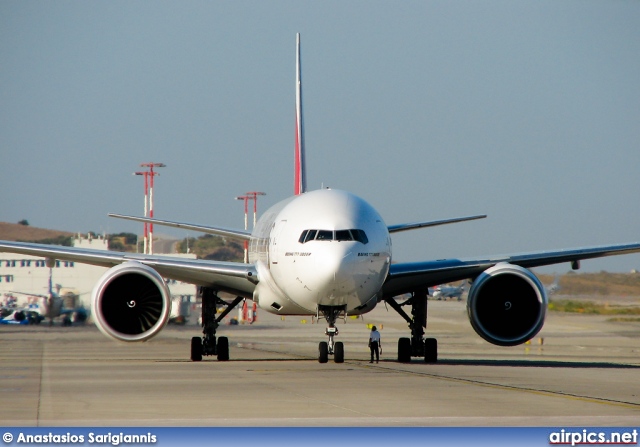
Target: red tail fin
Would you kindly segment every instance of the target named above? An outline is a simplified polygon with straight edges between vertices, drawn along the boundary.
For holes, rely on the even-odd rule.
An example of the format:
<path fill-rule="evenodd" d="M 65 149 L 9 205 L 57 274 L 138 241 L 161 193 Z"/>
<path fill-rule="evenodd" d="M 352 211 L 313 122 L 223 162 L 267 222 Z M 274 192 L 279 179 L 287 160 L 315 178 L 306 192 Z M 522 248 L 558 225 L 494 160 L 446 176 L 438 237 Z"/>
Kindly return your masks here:
<path fill-rule="evenodd" d="M 294 194 L 298 195 L 306 192 L 306 172 L 305 161 L 303 124 L 302 103 L 301 78 L 300 47 L 300 34 L 298 33 L 296 37 L 296 45 L 297 49 L 296 58 L 296 102 L 295 135 L 294 181 Z"/>

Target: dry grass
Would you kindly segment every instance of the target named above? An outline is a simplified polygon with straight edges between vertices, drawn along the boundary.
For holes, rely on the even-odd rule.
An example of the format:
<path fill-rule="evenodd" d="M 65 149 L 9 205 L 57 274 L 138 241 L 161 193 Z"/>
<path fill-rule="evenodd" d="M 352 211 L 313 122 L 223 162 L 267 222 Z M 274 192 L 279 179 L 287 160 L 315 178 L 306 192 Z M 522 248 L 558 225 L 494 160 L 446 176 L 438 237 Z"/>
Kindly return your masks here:
<path fill-rule="evenodd" d="M 640 307 L 636 306 L 612 305 L 605 303 L 601 303 L 590 301 L 564 300 L 552 300 L 549 304 L 548 309 L 553 311 L 600 315 L 640 315 Z"/>
<path fill-rule="evenodd" d="M 640 273 L 615 273 L 601 272 L 599 273 L 569 273 L 561 276 L 559 280 L 560 289 L 558 293 L 564 296 L 635 296 L 640 297 Z M 540 280 L 546 285 L 550 285 L 554 280 L 553 275 L 539 275 Z"/>
<path fill-rule="evenodd" d="M 39 228 L 17 224 L 8 223 L 4 222 L 0 222 L 0 240 L 17 241 L 36 241 L 46 239 L 52 239 L 61 236 L 73 236 L 74 233 Z"/>

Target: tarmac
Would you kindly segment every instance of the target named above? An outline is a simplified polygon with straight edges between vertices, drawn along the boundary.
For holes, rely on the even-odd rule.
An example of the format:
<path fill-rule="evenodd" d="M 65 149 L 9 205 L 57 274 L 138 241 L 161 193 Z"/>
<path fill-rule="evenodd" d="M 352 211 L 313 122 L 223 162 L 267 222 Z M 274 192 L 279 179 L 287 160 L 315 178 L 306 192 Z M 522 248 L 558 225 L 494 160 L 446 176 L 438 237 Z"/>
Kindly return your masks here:
<path fill-rule="evenodd" d="M 383 426 L 637 426 L 640 420 L 640 322 L 610 322 L 607 316 L 549 313 L 544 329 L 528 345 L 506 348 L 491 345 L 475 334 L 467 319 L 464 301 L 429 301 L 428 335 L 439 339 L 439 363 L 428 365 L 416 357 L 409 365 L 396 363 L 398 337 L 408 336 L 407 324 L 393 311 L 382 304 L 363 318 L 339 321 L 339 340 L 345 343 L 345 363 L 317 363 L 317 343 L 324 340 L 324 321 L 317 325 L 302 317 L 280 317 L 260 312 L 255 324 L 224 325 L 218 333 L 229 337 L 231 361 L 221 362 L 207 357 L 201 362 L 189 361 L 190 338 L 202 332 L 197 325 L 168 326 L 159 336 L 146 343 L 122 344 L 107 339 L 94 327 L 0 326 L 0 425 L 8 426 Z M 368 323 L 377 325 L 382 335 L 383 352 L 380 363 L 369 364 Z"/>

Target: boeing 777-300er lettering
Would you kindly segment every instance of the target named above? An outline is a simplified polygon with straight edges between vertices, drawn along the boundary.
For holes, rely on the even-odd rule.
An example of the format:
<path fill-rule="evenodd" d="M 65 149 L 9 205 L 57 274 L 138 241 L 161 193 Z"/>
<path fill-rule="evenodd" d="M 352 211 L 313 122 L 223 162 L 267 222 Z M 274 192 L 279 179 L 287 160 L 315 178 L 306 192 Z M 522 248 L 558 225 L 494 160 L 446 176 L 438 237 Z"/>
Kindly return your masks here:
<path fill-rule="evenodd" d="M 318 360 L 325 364 L 331 355 L 336 363 L 344 362 L 344 344 L 335 340 L 337 318 L 368 313 L 384 300 L 407 321 L 411 335 L 398 340 L 398 362 L 408 362 L 413 357 L 421 357 L 426 362 L 437 362 L 437 341 L 433 338 L 425 338 L 428 287 L 463 280 L 471 280 L 467 303 L 469 321 L 479 336 L 496 345 L 509 346 L 521 344 L 535 336 L 543 325 L 548 303 L 545 288 L 529 268 L 567 262 L 576 270 L 583 259 L 640 252 L 640 243 L 625 244 L 472 259 L 448 259 L 406 263 L 392 263 L 391 234 L 403 231 L 482 218 L 487 216 L 473 216 L 437 221 L 387 225 L 375 209 L 363 199 L 345 191 L 328 189 L 307 191 L 306 180 L 301 86 L 300 39 L 298 34 L 296 49 L 296 111 L 294 195 L 268 209 L 251 232 L 146 218 L 112 215 L 121 218 L 182 228 L 250 241 L 249 263 L 241 263 L 198 260 L 2 241 L 0 250 L 109 267 L 92 291 L 92 313 L 96 324 L 105 335 L 117 340 L 131 342 L 148 340 L 163 329 L 169 319 L 171 300 L 165 277 L 201 286 L 203 336 L 191 338 L 191 360 L 200 361 L 202 356 L 217 355 L 218 360 L 229 360 L 228 338 L 216 336 L 220 322 L 244 298 L 254 299 L 261 309 L 280 315 L 312 315 L 326 320 L 328 341 L 320 341 Z M 219 297 L 221 291 L 237 296 L 230 304 Z M 400 303 L 394 298 L 402 295 L 409 298 Z M 227 306 L 219 315 L 215 311 L 221 306 Z M 403 311 L 404 306 L 410 306 L 410 312 Z"/>

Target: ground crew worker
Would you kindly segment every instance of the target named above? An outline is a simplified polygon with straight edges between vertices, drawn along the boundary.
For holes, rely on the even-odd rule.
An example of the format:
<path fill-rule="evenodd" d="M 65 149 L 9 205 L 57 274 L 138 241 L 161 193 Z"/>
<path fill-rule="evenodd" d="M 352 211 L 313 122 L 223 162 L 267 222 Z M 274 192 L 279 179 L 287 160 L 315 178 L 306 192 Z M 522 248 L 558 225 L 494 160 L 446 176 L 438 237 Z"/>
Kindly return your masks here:
<path fill-rule="evenodd" d="M 369 341 L 369 346 L 371 354 L 371 359 L 369 363 L 373 363 L 374 357 L 375 352 L 376 362 L 377 364 L 379 361 L 379 357 L 381 346 L 381 338 L 380 334 L 377 330 L 376 326 L 372 326 Z"/>
<path fill-rule="evenodd" d="M 252 308 L 252 319 L 251 324 L 252 324 L 257 321 L 257 305 L 256 301 L 253 301 Z"/>

